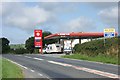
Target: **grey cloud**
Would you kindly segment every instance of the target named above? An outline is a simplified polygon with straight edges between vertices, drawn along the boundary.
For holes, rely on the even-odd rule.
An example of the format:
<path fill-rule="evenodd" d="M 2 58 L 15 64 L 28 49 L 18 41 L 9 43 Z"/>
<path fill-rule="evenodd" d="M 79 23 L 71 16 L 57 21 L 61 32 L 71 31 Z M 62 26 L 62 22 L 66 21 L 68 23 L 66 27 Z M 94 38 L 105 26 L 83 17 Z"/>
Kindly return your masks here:
<path fill-rule="evenodd" d="M 99 0 L 101 1 L 95 0 L 88 0 L 90 1 L 86 0 L 33 0 L 35 1 L 31 0 L 3 0 L 3 2 L 118 2 L 120 0 Z"/>
<path fill-rule="evenodd" d="M 66 25 L 61 25 L 61 26 L 60 29 L 61 27 L 61 32 L 89 32 L 93 31 L 97 29 L 96 25 L 94 21 L 86 17 L 80 17 L 75 19 L 74 19 L 65 24 Z"/>
<path fill-rule="evenodd" d="M 37 24 L 46 22 L 52 15 L 51 12 L 49 12 L 45 10 L 44 9 L 39 7 L 40 6 L 29 7 L 25 6 L 21 3 L 4 3 L 3 12 L 4 10 L 3 15 L 3 24 L 6 26 L 18 27 L 18 28 L 28 31 L 33 30 Z"/>
<path fill-rule="evenodd" d="M 92 2 L 94 3 L 89 3 L 94 9 L 98 10 L 98 15 L 100 19 L 101 23 L 105 24 L 106 26 L 104 27 L 113 27 L 117 29 L 118 31 L 118 2 Z"/>
<path fill-rule="evenodd" d="M 38 5 L 48 11 L 51 11 L 55 13 L 64 13 L 62 12 L 67 13 L 68 13 L 72 11 L 77 11 L 79 5 L 82 5 L 80 3 L 74 2 L 76 3 L 68 2 L 41 2 L 37 3 Z"/>
<path fill-rule="evenodd" d="M 91 3 L 87 3 L 89 4 L 94 8 L 99 10 L 112 7 L 117 7 L 118 6 L 118 2 L 89 2 Z"/>
<path fill-rule="evenodd" d="M 118 27 L 118 7 L 112 7 L 114 8 L 110 8 L 102 10 L 97 14 L 100 16 L 102 22 L 109 26 L 113 26 Z"/>

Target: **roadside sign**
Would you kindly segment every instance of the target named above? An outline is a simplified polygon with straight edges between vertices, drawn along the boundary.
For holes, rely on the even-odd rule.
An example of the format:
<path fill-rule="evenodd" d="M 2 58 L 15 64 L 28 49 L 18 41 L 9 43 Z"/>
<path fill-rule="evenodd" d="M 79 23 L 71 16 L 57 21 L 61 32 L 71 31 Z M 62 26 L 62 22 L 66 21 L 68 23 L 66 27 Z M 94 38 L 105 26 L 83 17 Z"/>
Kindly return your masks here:
<path fill-rule="evenodd" d="M 41 49 L 40 51 L 42 52 L 42 34 L 42 30 L 34 30 L 34 46 L 37 48 Z"/>
<path fill-rule="evenodd" d="M 115 37 L 115 29 L 113 28 L 108 28 L 104 29 L 104 37 L 107 38 L 111 37 Z"/>

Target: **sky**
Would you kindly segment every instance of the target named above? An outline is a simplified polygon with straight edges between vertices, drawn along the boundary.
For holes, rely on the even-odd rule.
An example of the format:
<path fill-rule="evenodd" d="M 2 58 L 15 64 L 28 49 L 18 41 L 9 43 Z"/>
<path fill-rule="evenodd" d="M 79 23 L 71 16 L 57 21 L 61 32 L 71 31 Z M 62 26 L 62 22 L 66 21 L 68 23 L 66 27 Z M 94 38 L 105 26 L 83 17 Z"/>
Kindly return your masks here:
<path fill-rule="evenodd" d="M 118 30 L 118 2 L 98 2 L 94 1 L 88 2 L 85 0 L 85 2 L 81 1 L 81 2 L 76 1 L 72 3 L 73 0 L 70 1 L 72 2 L 67 1 L 68 2 L 62 1 L 62 2 L 55 0 L 50 0 L 53 2 L 42 1 L 36 2 L 36 0 L 33 2 L 28 1 L 24 2 L 12 0 L 4 0 L 4 1 L 0 3 L 0 25 L 1 23 L 0 32 L 0 37 L 5 37 L 9 39 L 10 40 L 10 44 L 24 44 L 27 39 L 32 36 L 35 29 L 41 29 L 44 31 L 49 31 L 53 33 L 53 34 L 56 33 L 62 32 L 60 33 L 77 32 L 103 32 L 103 29 L 106 28 L 115 28 L 117 32 Z"/>

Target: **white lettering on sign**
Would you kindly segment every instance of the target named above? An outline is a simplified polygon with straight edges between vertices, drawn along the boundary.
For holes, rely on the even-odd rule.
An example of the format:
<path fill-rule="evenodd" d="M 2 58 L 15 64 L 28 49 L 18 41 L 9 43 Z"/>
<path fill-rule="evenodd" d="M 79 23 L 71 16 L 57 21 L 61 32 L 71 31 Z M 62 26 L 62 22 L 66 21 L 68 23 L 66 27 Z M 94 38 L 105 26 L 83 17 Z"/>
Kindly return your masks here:
<path fill-rule="evenodd" d="M 61 33 L 58 35 L 71 35 L 68 33 Z"/>

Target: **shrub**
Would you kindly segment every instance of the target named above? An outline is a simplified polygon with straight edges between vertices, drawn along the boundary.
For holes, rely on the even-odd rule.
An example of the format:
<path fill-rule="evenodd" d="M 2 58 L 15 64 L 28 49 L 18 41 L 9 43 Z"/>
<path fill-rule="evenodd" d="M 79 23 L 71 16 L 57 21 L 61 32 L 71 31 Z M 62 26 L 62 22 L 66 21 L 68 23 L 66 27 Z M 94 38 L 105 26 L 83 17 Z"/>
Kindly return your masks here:
<path fill-rule="evenodd" d="M 13 53 L 17 54 L 21 54 L 28 53 L 28 51 L 27 50 L 23 48 L 20 48 L 13 51 L 15 52 Z"/>
<path fill-rule="evenodd" d="M 81 44 L 76 44 L 74 48 L 75 52 L 82 54 L 87 54 L 89 56 L 95 56 L 101 54 L 113 56 L 117 56 L 118 54 L 118 38 L 109 38 L 105 40 L 105 46 L 104 44 L 104 40 L 103 39 L 95 40 Z"/>

